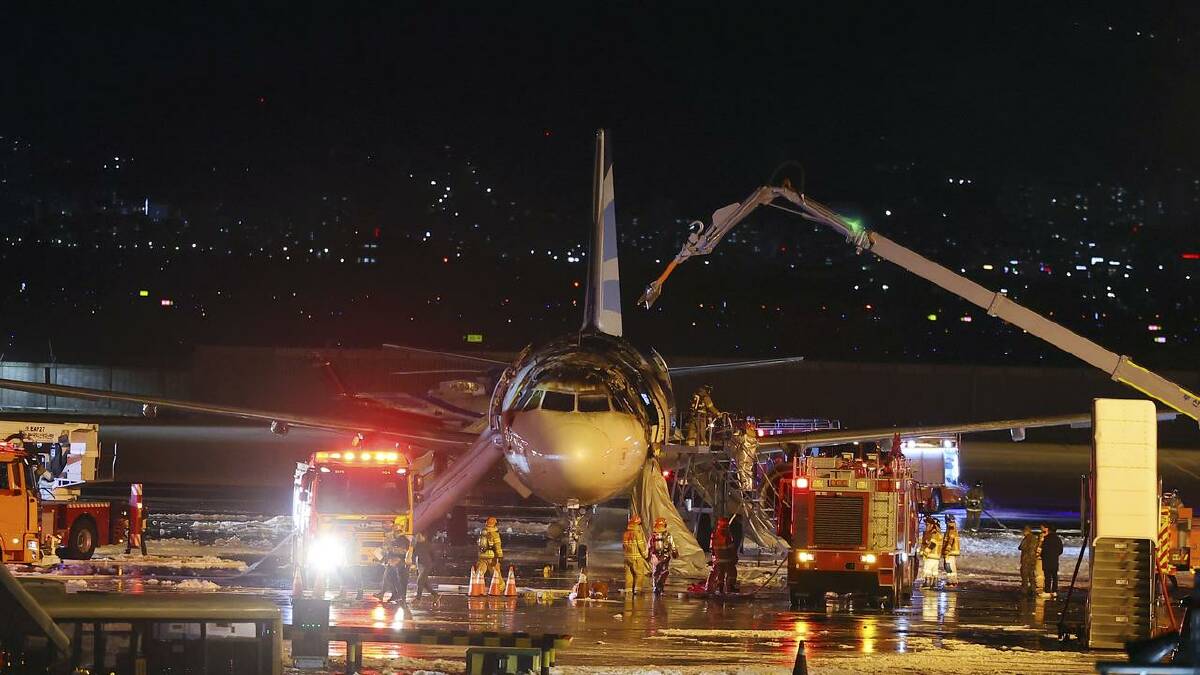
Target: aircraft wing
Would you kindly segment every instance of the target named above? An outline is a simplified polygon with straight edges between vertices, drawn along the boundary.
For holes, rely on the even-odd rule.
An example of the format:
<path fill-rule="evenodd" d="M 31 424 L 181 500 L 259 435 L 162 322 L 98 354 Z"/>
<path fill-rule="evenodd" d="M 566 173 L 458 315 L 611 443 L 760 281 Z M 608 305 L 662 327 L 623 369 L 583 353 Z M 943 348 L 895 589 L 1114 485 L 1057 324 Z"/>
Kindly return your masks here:
<path fill-rule="evenodd" d="M 789 357 L 722 363 L 717 363 L 688 366 L 680 366 L 668 368 L 669 373 L 674 376 L 679 375 L 689 375 L 740 369 L 767 367 L 803 362 L 804 357 Z"/>
<path fill-rule="evenodd" d="M 509 362 L 473 355 L 419 348 L 410 346 L 391 343 L 386 343 L 381 346 L 388 349 L 441 357 L 457 359 L 494 367 L 506 367 L 511 365 Z"/>
<path fill-rule="evenodd" d="M 173 410 L 230 417 L 331 431 L 380 435 L 438 448 L 467 446 L 475 441 L 476 434 L 440 429 L 424 429 L 408 432 L 392 427 L 368 424 L 353 420 L 268 411 L 206 403 L 163 398 L 141 394 L 4 379 L 0 379 L 0 388 L 36 394 L 93 400 L 116 401 Z M 414 421 L 436 423 L 440 420 L 413 415 Z"/>
<path fill-rule="evenodd" d="M 958 434 L 1008 430 L 1012 431 L 1043 427 L 1068 426 L 1075 428 L 1091 427 L 1092 417 L 1090 413 L 1082 414 L 1025 418 L 954 424 L 866 429 L 860 430 L 836 430 L 766 436 L 758 439 L 759 446 L 785 445 L 796 445 L 804 448 L 889 439 L 898 434 L 902 438 L 944 434 Z M 1174 420 L 1178 414 L 1174 411 L 1158 412 L 1159 421 Z"/>

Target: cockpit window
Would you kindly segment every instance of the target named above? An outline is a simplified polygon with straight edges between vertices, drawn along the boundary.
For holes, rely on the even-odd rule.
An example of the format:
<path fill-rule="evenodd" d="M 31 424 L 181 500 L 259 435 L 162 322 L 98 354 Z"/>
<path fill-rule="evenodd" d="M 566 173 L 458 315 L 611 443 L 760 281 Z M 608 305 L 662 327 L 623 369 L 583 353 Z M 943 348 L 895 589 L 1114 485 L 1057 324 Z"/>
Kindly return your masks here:
<path fill-rule="evenodd" d="M 574 394 L 562 392 L 549 391 L 545 391 L 543 396 L 541 408 L 547 410 L 566 412 L 573 412 L 575 409 L 575 398 Z"/>
<path fill-rule="evenodd" d="M 578 401 L 578 406 L 579 412 L 605 412 L 609 410 L 609 398 L 605 395 L 580 395 Z"/>
<path fill-rule="evenodd" d="M 531 393 L 524 396 L 524 402 L 517 407 L 523 411 L 528 411 L 537 409 L 541 404 L 544 390 L 536 390 Z"/>

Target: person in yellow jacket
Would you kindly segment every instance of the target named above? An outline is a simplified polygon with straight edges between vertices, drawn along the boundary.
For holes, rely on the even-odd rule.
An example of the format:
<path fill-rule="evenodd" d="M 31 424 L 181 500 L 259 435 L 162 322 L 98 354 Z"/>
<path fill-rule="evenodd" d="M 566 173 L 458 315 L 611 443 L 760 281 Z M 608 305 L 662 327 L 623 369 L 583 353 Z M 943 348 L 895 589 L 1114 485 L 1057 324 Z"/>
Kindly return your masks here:
<path fill-rule="evenodd" d="M 486 521 L 485 526 L 478 539 L 478 553 L 477 570 L 482 572 L 493 573 L 499 572 L 502 568 L 503 556 L 502 543 L 495 517 L 488 517 Z"/>
<path fill-rule="evenodd" d="M 946 574 L 946 587 L 956 587 L 958 582 L 957 571 L 957 559 L 960 554 L 960 538 L 954 516 L 947 516 L 946 531 L 943 537 L 941 556 L 944 563 Z"/>
<path fill-rule="evenodd" d="M 646 578 L 649 573 L 649 554 L 647 548 L 647 538 L 643 530 L 640 517 L 634 513 L 630 518 L 623 536 L 623 543 L 625 575 L 625 588 L 627 595 L 635 595 L 644 588 Z"/>
<path fill-rule="evenodd" d="M 931 517 L 926 520 L 926 527 L 922 539 L 920 553 L 923 559 L 923 588 L 931 590 L 936 587 L 940 575 L 939 570 L 941 562 L 941 553 L 943 538 L 937 521 Z"/>

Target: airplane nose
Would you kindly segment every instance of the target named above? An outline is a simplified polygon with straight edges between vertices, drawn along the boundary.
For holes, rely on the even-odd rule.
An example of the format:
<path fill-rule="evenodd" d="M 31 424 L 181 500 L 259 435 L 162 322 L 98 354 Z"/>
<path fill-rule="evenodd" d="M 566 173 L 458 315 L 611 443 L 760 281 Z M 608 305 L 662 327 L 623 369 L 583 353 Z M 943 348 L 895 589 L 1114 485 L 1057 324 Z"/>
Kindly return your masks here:
<path fill-rule="evenodd" d="M 641 467 L 645 453 L 642 443 L 630 438 L 615 438 L 593 424 L 559 420 L 549 423 L 548 419 L 529 424 L 516 423 L 514 428 L 527 444 L 523 457 L 528 473 L 528 485 L 540 496 L 559 504 L 573 498 L 584 504 L 601 501 L 626 488 Z M 515 465 L 522 462 L 509 462 Z"/>

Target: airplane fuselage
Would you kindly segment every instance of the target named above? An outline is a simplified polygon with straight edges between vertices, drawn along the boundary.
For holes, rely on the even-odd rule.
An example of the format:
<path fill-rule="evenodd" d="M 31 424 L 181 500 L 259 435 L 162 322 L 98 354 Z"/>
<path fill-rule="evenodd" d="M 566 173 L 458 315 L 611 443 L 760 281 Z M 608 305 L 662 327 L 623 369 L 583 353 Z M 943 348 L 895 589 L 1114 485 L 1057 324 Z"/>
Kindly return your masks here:
<path fill-rule="evenodd" d="M 603 502 L 626 490 L 641 471 L 649 454 L 662 446 L 670 432 L 673 396 L 665 362 L 653 351 L 649 359 L 624 339 L 591 330 L 566 336 L 529 353 L 516 362 L 511 376 L 494 399 L 491 417 L 503 433 L 505 460 L 517 477 L 541 499 L 564 506 L 583 506 Z"/>

